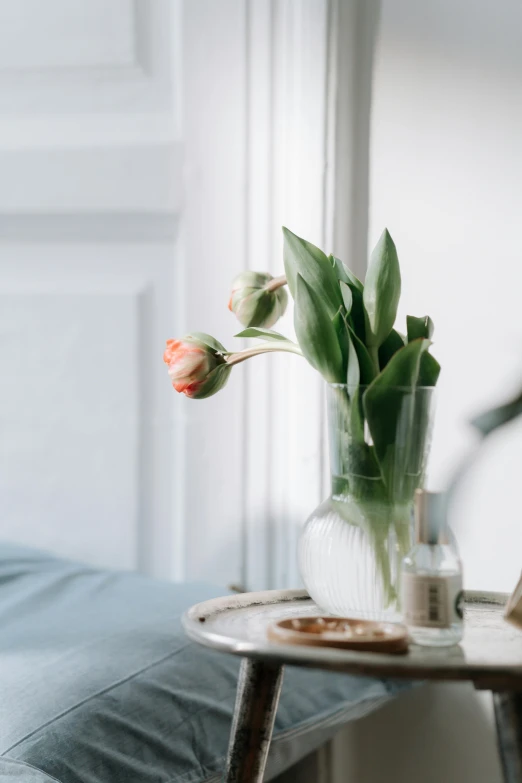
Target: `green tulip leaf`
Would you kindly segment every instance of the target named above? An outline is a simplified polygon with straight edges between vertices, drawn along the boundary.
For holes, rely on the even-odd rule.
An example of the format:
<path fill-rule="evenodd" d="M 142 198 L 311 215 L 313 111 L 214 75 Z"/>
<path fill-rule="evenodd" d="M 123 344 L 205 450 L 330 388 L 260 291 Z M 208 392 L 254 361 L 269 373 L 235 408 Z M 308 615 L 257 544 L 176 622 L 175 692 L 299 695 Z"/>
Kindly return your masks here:
<path fill-rule="evenodd" d="M 346 316 L 351 313 L 353 302 L 353 296 L 352 291 L 349 285 L 341 281 L 340 284 L 340 288 L 343 301 L 346 312 Z"/>
<path fill-rule="evenodd" d="M 330 255 L 329 259 L 337 275 L 344 303 L 350 316 L 349 323 L 360 339 L 364 342 L 365 338 L 365 315 L 363 301 L 363 285 L 359 279 L 336 257 Z M 351 296 L 348 293 L 349 288 Z M 348 309 L 348 302 L 350 305 Z"/>
<path fill-rule="evenodd" d="M 294 316 L 294 327 L 303 354 L 312 366 L 319 371 L 328 382 L 343 382 L 343 358 L 336 331 L 324 302 L 302 277 L 299 273 L 296 279 L 296 289 Z"/>
<path fill-rule="evenodd" d="M 395 244 L 386 228 L 378 242 L 371 256 L 364 287 L 363 298 L 366 315 L 366 343 L 368 347 L 377 350 L 391 332 L 396 318 L 398 304 L 401 291 L 401 280 L 399 264 Z"/>
<path fill-rule="evenodd" d="M 429 316 L 419 317 L 411 316 L 407 315 L 407 338 L 409 343 L 416 339 L 422 338 L 431 339 L 434 329 L 434 325 L 432 320 Z"/>
<path fill-rule="evenodd" d="M 436 385 L 441 369 L 440 364 L 427 350 L 421 354 L 417 384 L 417 390 L 413 401 L 414 405 L 413 424 L 412 422 L 409 460 L 406 471 L 416 485 L 420 486 L 422 482 L 422 476 L 424 468 L 424 459 L 426 451 L 426 442 L 429 435 L 429 431 L 432 415 L 431 409 L 432 397 L 430 390 Z"/>
<path fill-rule="evenodd" d="M 366 334 L 365 317 L 366 319 L 363 301 L 363 295 L 357 288 L 350 286 L 352 294 L 352 306 L 349 318 L 350 325 L 360 340 L 364 343 Z"/>
<path fill-rule="evenodd" d="M 386 366 L 393 355 L 405 345 L 405 341 L 400 333 L 393 329 L 392 329 L 389 335 L 379 348 L 378 355 L 380 368 L 382 369 Z"/>
<path fill-rule="evenodd" d="M 288 229 L 283 226 L 284 244 L 284 263 L 288 286 L 295 301 L 297 293 L 297 279 L 300 275 L 327 309 L 330 319 L 334 318 L 339 308 L 343 303 L 336 273 L 326 255 L 317 247 L 294 234 Z"/>
<path fill-rule="evenodd" d="M 341 260 L 330 254 L 329 259 L 333 268 L 337 275 L 339 282 L 343 282 L 351 287 L 356 287 L 362 294 L 363 290 L 363 284 L 348 268 Z"/>
<path fill-rule="evenodd" d="M 373 362 L 364 343 L 360 340 L 351 327 L 349 325 L 349 333 L 357 356 L 360 373 L 360 383 L 363 385 L 369 385 L 374 379 L 376 375 L 376 370 Z"/>
<path fill-rule="evenodd" d="M 343 368 L 348 367 L 349 355 L 349 336 L 348 336 L 345 318 L 341 308 L 332 320 L 332 324 L 333 324 L 341 351 L 343 362 Z"/>
<path fill-rule="evenodd" d="M 364 392 L 363 405 L 365 415 L 373 441 L 383 480 L 394 499 L 410 497 L 412 490 L 408 469 L 412 462 L 411 448 L 413 424 L 415 416 L 415 390 L 418 382 L 420 362 L 423 354 L 429 347 L 429 340 L 418 339 L 400 349 L 390 360 L 387 365 Z"/>
<path fill-rule="evenodd" d="M 419 371 L 418 386 L 425 387 L 431 387 L 436 385 L 441 369 L 439 362 L 426 350 L 421 357 Z"/>
<path fill-rule="evenodd" d="M 347 377 L 346 381 L 349 388 L 355 388 L 359 386 L 361 377 L 358 355 L 354 343 L 353 339 L 348 326 L 346 326 L 346 330 L 348 345 L 348 354 Z"/>
<path fill-rule="evenodd" d="M 252 338 L 273 340 L 282 341 L 289 341 L 287 337 L 273 330 L 254 327 L 249 327 L 234 336 L 237 338 Z"/>
<path fill-rule="evenodd" d="M 361 388 L 359 385 L 351 395 L 350 428 L 352 439 L 367 449 L 371 447 L 365 442 L 364 424 L 363 393 Z M 377 465 L 377 475 L 381 475 L 377 464 L 374 456 L 374 460 Z M 371 446 L 372 451 L 375 450 Z"/>
<path fill-rule="evenodd" d="M 522 391 L 511 400 L 504 404 L 489 410 L 471 420 L 471 424 L 480 431 L 483 436 L 487 436 L 496 429 L 508 423 L 522 414 Z"/>
<path fill-rule="evenodd" d="M 369 501 L 382 501 L 386 499 L 386 492 L 380 474 L 380 468 L 375 456 L 374 449 L 362 440 L 352 440 L 347 447 L 343 455 L 345 464 L 340 466 L 345 471 L 339 483 L 341 488 L 352 496 Z"/>
<path fill-rule="evenodd" d="M 347 492 L 366 498 L 370 495 L 373 498 L 377 483 L 381 486 L 381 495 L 384 497 L 382 480 L 380 482 L 380 470 L 374 454 L 374 449 L 364 441 L 364 417 L 361 404 L 360 386 L 349 397 L 344 386 L 340 385 L 331 387 L 330 392 L 335 403 L 330 410 L 334 418 L 330 423 L 336 432 L 339 448 L 333 450 L 331 463 L 333 478 L 334 493 L 341 495 Z"/>
<path fill-rule="evenodd" d="M 289 340 L 279 341 L 270 340 L 256 344 L 255 349 L 251 349 L 257 354 L 272 352 L 287 352 L 302 356 L 304 356 L 298 344 Z M 242 353 L 248 353 L 251 355 L 255 355 L 248 350 L 245 352 L 241 352 L 234 354 L 240 357 Z"/>

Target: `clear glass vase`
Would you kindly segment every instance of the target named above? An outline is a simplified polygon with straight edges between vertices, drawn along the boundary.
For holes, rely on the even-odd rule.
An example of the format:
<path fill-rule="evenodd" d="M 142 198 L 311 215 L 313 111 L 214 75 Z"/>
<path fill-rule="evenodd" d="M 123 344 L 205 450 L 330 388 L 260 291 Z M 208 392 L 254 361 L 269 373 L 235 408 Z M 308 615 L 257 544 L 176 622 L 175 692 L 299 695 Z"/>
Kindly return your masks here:
<path fill-rule="evenodd" d="M 331 495 L 307 520 L 299 541 L 298 557 L 301 576 L 309 593 L 323 611 L 337 615 L 383 620 L 399 620 L 400 570 L 402 558 L 411 550 L 413 527 L 412 515 L 414 490 L 423 486 L 432 431 L 434 387 L 390 387 L 370 404 L 365 398 L 366 388 L 334 384 L 327 387 L 331 475 Z"/>

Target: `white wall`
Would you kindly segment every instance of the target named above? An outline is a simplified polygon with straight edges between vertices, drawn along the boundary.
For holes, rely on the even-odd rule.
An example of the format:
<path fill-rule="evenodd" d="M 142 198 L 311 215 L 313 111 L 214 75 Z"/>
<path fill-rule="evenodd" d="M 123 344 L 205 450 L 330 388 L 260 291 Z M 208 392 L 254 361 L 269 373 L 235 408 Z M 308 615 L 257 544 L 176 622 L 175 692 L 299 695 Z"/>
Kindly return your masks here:
<path fill-rule="evenodd" d="M 403 293 L 400 316 L 431 314 L 436 324 L 434 352 L 442 366 L 430 482 L 433 487 L 442 488 L 463 454 L 474 450 L 476 440 L 465 420 L 510 392 L 522 376 L 522 323 L 519 316 L 522 279 L 518 236 L 522 203 L 522 101 L 522 6 L 515 0 L 492 4 L 486 0 L 383 0 L 375 66 L 371 145 L 370 236 L 372 245 L 385 225 L 397 243 L 403 276 Z M 385 779 L 429 783 L 494 783 L 501 780 L 489 694 L 476 694 L 470 685 L 438 685 L 409 694 L 349 729 L 335 745 L 340 762 L 343 748 L 354 780 L 377 783 Z M 467 587 L 511 591 L 522 565 L 522 526 L 520 522 L 519 482 L 522 429 L 518 424 L 512 431 L 500 434 L 463 492 L 451 518 L 464 560 Z"/>
<path fill-rule="evenodd" d="M 494 735 L 494 721 L 489 694 L 478 694 L 473 691 L 473 685 L 463 683 L 425 685 L 406 692 L 376 712 L 349 726 L 332 741 L 337 764 L 329 783 L 380 783 L 387 781 L 394 783 L 499 783 L 503 780 Z"/>
<path fill-rule="evenodd" d="M 432 0 L 420 3 L 415 0 L 384 0 L 375 74 L 371 154 L 371 240 L 387 225 L 398 246 L 404 284 L 400 315 L 430 313 L 436 325 L 434 352 L 443 365 L 430 480 L 433 487 L 443 487 L 461 454 L 475 445 L 475 438 L 466 422 L 473 414 L 506 397 L 522 380 L 522 356 L 520 216 L 522 212 L 522 5 L 516 0 L 492 3 L 487 0 Z M 496 447 L 475 476 L 452 520 L 464 556 L 465 580 L 467 587 L 511 591 L 521 568 L 522 535 L 519 482 L 522 430 L 519 425 L 509 437 L 498 436 Z"/>

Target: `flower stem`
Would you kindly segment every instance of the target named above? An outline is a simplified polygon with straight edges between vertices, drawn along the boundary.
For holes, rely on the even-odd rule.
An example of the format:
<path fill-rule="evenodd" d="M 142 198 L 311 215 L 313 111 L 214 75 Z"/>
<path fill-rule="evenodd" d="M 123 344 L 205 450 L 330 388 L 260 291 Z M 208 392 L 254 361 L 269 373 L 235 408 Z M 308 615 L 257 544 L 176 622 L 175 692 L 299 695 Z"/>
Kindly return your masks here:
<path fill-rule="evenodd" d="M 376 345 L 372 345 L 368 348 L 370 355 L 370 356 L 374 364 L 377 375 L 380 371 L 378 351 L 378 347 Z"/>
<path fill-rule="evenodd" d="M 226 358 L 226 363 L 229 365 L 234 365 L 242 362 L 254 356 L 270 352 L 290 352 L 299 355 L 303 355 L 298 345 L 294 343 L 288 342 L 283 345 L 276 342 L 265 342 L 267 343 L 262 343 L 253 348 L 246 349 L 246 350 L 230 354 Z"/>
<path fill-rule="evenodd" d="M 272 292 L 283 286 L 287 284 L 287 280 L 286 275 L 282 275 L 272 279 L 265 287 L 266 290 Z"/>

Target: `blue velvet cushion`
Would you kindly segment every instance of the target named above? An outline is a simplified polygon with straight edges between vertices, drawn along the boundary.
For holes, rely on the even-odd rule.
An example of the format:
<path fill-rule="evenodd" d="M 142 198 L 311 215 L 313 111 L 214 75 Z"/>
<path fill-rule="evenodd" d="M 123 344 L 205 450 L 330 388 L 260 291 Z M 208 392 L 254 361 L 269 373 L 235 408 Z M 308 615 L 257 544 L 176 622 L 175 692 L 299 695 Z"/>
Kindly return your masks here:
<path fill-rule="evenodd" d="M 188 641 L 180 626 L 180 615 L 192 604 L 222 594 L 224 589 L 202 584 L 169 584 L 134 574 L 98 570 L 13 545 L 0 545 L 0 780 L 33 783 L 190 783 L 219 780 L 227 744 L 233 710 L 239 659 L 208 650 Z M 391 683 L 313 671 L 286 669 L 267 773 L 269 779 L 327 740 L 342 723 L 375 709 L 397 691 Z"/>

